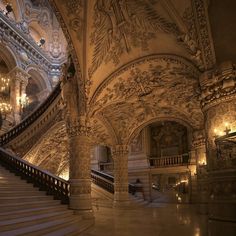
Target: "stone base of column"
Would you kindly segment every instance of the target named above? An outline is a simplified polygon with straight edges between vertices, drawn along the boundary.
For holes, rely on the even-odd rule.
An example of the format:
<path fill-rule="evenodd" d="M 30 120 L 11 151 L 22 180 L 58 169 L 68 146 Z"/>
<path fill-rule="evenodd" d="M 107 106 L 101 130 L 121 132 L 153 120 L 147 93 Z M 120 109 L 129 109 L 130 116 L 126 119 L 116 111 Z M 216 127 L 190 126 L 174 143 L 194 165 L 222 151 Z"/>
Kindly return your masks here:
<path fill-rule="evenodd" d="M 80 215 L 85 219 L 89 219 L 94 218 L 92 207 L 91 192 L 91 183 L 90 179 L 85 179 L 80 180 L 74 179 L 70 179 L 70 199 L 69 208 L 73 210 L 74 210 L 75 214 L 79 214 Z"/>
<path fill-rule="evenodd" d="M 126 208 L 131 206 L 132 204 L 132 202 L 130 201 L 128 193 L 125 193 L 119 192 L 114 194 L 114 198 L 113 207 Z"/>

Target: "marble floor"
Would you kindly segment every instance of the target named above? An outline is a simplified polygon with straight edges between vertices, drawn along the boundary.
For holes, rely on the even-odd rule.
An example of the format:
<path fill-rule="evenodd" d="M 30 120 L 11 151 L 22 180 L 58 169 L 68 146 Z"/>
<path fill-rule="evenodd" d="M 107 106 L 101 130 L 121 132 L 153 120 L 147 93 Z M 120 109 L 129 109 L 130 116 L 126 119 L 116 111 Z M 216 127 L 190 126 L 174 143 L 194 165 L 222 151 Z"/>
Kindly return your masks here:
<path fill-rule="evenodd" d="M 96 221 L 94 226 L 82 234 L 82 236 L 207 236 L 207 223 L 206 216 L 197 214 L 195 206 L 182 204 L 161 204 L 156 203 L 143 207 L 124 209 L 119 209 L 100 207 L 94 208 Z"/>

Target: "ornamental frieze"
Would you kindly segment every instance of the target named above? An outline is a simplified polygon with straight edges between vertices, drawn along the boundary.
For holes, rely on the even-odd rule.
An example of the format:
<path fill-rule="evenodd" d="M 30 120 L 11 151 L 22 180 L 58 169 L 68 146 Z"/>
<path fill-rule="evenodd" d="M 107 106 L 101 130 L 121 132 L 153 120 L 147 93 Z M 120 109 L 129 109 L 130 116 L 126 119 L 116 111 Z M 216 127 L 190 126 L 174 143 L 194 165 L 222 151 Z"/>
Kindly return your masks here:
<path fill-rule="evenodd" d="M 218 67 L 218 68 L 213 71 L 210 71 L 203 73 L 200 77 L 201 96 L 200 94 L 201 105 L 203 108 L 203 110 L 207 110 L 208 108 L 212 106 L 231 99 L 236 98 L 236 70 L 235 66 L 232 62 L 228 61 L 223 63 Z"/>

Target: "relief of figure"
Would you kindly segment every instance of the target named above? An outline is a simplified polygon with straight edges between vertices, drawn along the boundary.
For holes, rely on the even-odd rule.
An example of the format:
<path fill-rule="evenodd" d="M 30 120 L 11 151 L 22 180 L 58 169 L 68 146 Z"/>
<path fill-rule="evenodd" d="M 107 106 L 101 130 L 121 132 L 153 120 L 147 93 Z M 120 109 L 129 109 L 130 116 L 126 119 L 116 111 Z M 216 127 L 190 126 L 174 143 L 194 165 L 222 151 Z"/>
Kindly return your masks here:
<path fill-rule="evenodd" d="M 79 116 L 78 105 L 77 97 L 78 93 L 76 77 L 76 73 L 73 61 L 71 55 L 68 57 L 68 61 L 67 63 L 63 65 L 62 72 L 61 82 L 62 98 L 66 105 L 67 112 L 69 119 L 69 120 L 73 122 L 77 120 Z"/>
<path fill-rule="evenodd" d="M 52 43 L 50 45 L 50 54 L 55 58 L 59 58 L 61 56 L 62 52 L 61 45 L 59 41 L 59 34 L 56 30 L 54 33 L 53 31 L 53 37 L 52 37 L 53 39 Z"/>

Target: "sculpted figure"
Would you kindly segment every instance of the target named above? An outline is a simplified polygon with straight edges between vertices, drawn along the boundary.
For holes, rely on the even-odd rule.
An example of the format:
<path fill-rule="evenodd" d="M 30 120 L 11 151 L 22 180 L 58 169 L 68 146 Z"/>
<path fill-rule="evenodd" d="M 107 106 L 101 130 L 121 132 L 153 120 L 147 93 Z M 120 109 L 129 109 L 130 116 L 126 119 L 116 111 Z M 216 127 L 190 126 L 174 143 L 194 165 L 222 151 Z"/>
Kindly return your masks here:
<path fill-rule="evenodd" d="M 62 72 L 61 83 L 62 97 L 64 101 L 65 102 L 69 120 L 73 122 L 77 120 L 79 115 L 78 108 L 77 94 L 78 94 L 76 77 L 74 63 L 73 63 L 71 55 L 68 57 L 68 61 L 67 63 L 63 65 Z"/>

